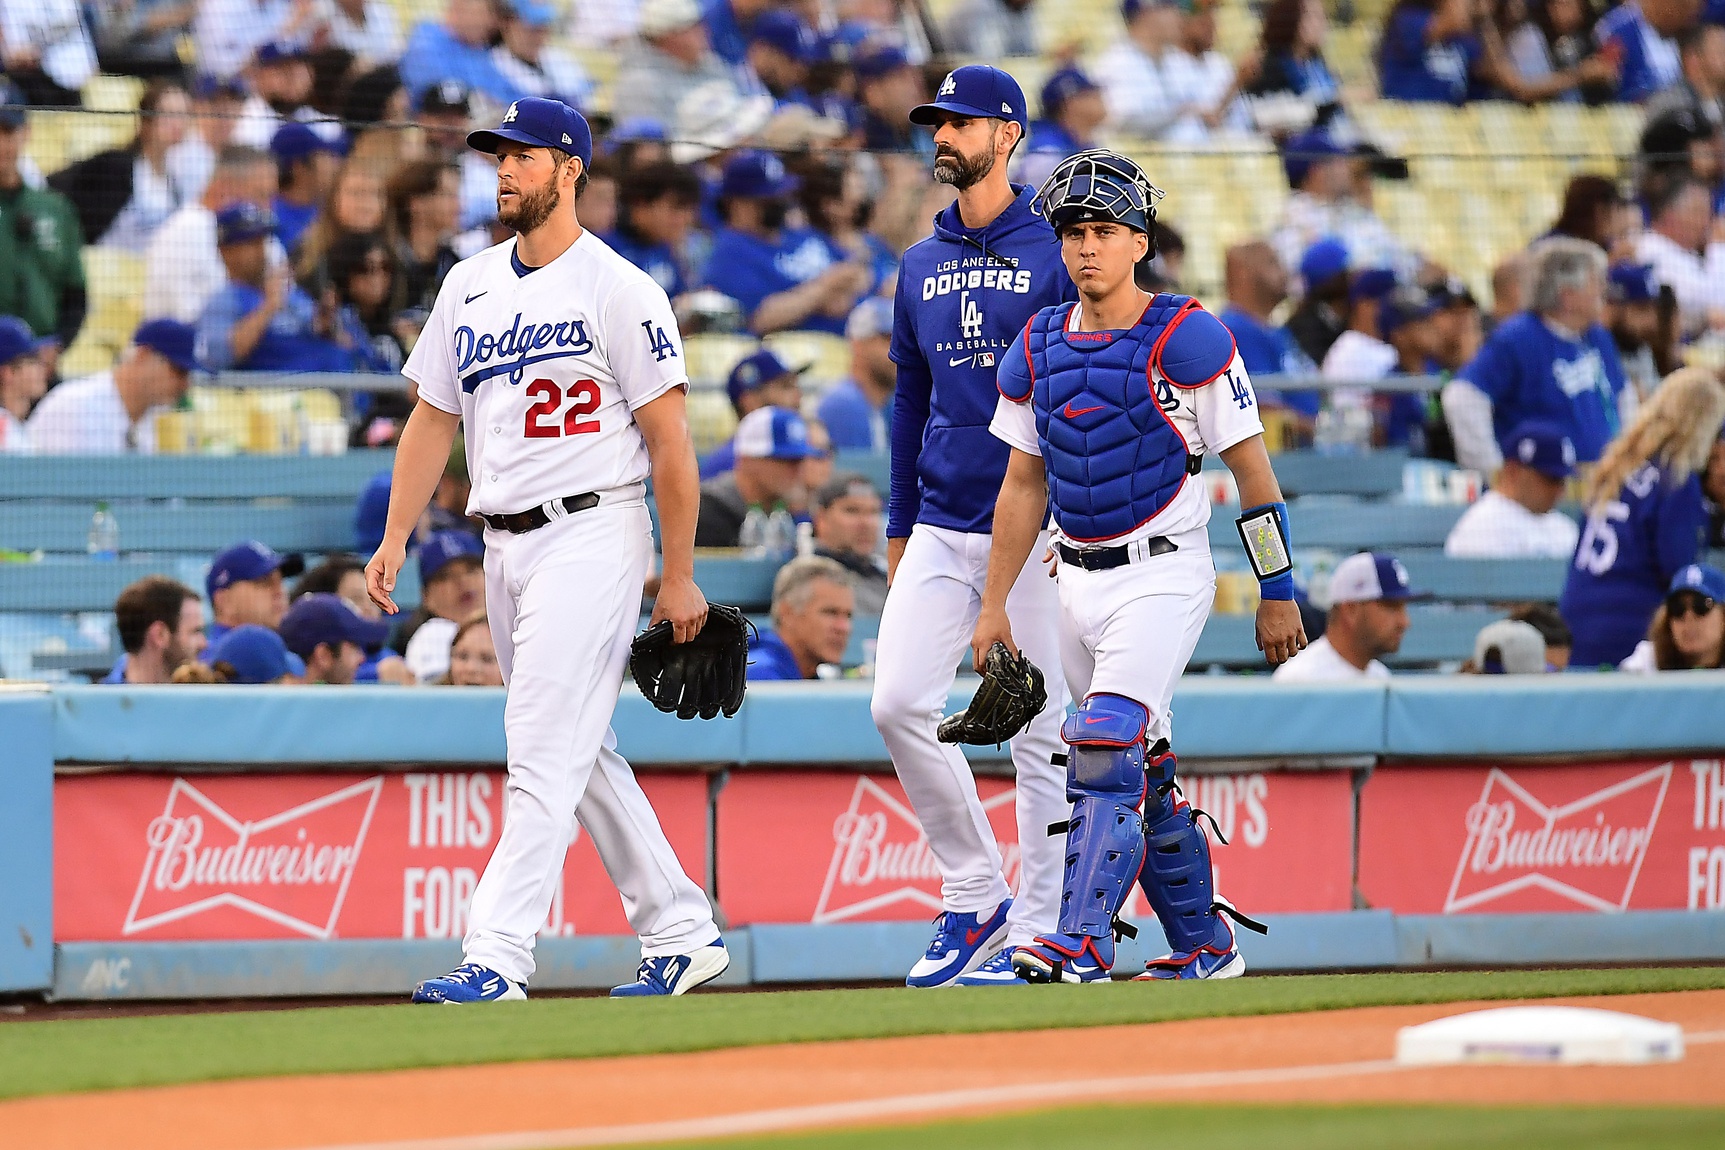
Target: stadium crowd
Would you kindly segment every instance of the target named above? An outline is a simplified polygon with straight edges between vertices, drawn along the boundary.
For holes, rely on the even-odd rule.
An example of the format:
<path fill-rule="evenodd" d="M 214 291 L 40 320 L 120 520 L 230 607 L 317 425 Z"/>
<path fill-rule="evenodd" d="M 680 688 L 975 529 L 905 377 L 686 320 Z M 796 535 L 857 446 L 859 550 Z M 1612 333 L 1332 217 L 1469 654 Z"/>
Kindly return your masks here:
<path fill-rule="evenodd" d="M 465 147 L 465 136 L 529 94 L 563 98 L 604 129 L 578 210 L 582 221 L 671 295 L 685 334 L 818 332 L 848 343 L 850 376 L 818 391 L 804 385 L 806 367 L 761 344 L 741 353 L 724 380 L 736 435 L 705 455 L 698 543 L 783 560 L 753 673 L 803 679 L 838 673 L 856 615 L 877 615 L 885 595 L 880 495 L 864 477 L 833 471 L 834 449 L 887 450 L 896 373 L 889 352 L 898 260 L 952 193 L 931 181 L 932 137 L 907 119 L 955 58 L 1052 60 L 1014 178 L 1036 183 L 1065 155 L 1110 141 L 1195 149 L 1252 137 L 1276 146 L 1289 193 L 1273 227 L 1226 250 L 1217 305 L 1251 374 L 1329 380 L 1325 391 L 1261 387 L 1294 444 L 1336 449 L 1394 446 L 1479 471 L 1490 483 L 1444 546 L 1455 557 L 1573 557 L 1560 612 L 1534 607 L 1483 631 L 1474 669 L 1720 666 L 1725 575 L 1698 563 L 1725 506 L 1725 388 L 1707 367 L 1725 346 L 1725 5 L 1715 0 L 1399 0 L 1384 11 L 1373 54 L 1375 85 L 1344 84 L 1325 60 L 1334 32 L 1323 0 L 1268 0 L 1255 45 L 1233 59 L 1218 50 L 1218 10 L 1212 0 L 1122 0 L 1119 33 L 1087 57 L 1062 39 L 1054 0 L 954 0 L 936 18 L 916 0 L 454 0 L 418 22 L 383 0 L 6 0 L 0 27 L 0 452 L 148 454 L 159 415 L 183 403 L 198 371 L 398 371 L 453 264 L 500 240 L 492 160 Z M 464 464 L 458 449 L 418 536 L 422 607 L 391 629 L 366 600 L 358 559 L 334 555 L 309 570 L 253 540 L 217 555 L 204 593 L 155 577 L 126 589 L 115 609 L 125 654 L 109 681 L 495 683 Z M 1479 101 L 1633 103 L 1645 109 L 1638 149 L 1616 177 L 1574 175 L 1547 230 L 1524 250 L 1502 252 L 1487 307 L 1437 250 L 1422 250 L 1375 209 L 1375 191 L 1410 171 L 1361 127 L 1372 100 L 1458 105 Z M 1339 564 L 1329 583 L 1330 629 L 1281 678 L 1378 675 L 1406 631 L 1412 585 L 1391 555 L 1366 553 Z M 45 173 L 29 157 L 30 109 L 75 107 L 98 72 L 142 79 L 135 138 Z M 143 261 L 143 320 L 111 368 L 68 379 L 60 369 L 90 310 L 82 251 L 112 248 Z M 354 445 L 392 445 L 412 393 L 359 394 L 348 413 Z M 1158 288 L 1182 288 L 1182 236 L 1162 222 L 1151 272 Z M 355 549 L 374 547 L 389 493 L 385 474 L 359 500 Z M 615 75 L 598 84 L 568 44 L 614 54 Z M 1440 392 L 1373 392 L 1392 375 L 1441 377 Z M 1558 508 L 1568 491 L 1582 495 L 1583 525 Z"/>

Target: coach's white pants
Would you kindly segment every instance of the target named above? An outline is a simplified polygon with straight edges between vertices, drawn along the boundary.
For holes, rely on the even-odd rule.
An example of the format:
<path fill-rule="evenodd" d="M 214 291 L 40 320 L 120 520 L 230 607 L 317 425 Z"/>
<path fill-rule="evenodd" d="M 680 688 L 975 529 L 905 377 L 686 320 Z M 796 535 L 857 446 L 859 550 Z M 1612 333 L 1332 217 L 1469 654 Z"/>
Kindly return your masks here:
<path fill-rule="evenodd" d="M 1058 574 L 1061 660 L 1070 694 L 1080 700 L 1092 693 L 1116 693 L 1140 702 L 1150 711 L 1148 742 L 1171 737 L 1170 697 L 1194 651 L 1215 598 L 1215 574 L 1206 530 L 1202 528 L 1171 537 L 1179 550 L 1105 571 L 1092 571 L 1062 563 Z"/>
<path fill-rule="evenodd" d="M 505 716 L 508 769 L 503 825 L 498 842 L 473 895 L 465 956 L 519 983 L 533 975 L 535 936 L 546 921 L 579 818 L 620 892 L 628 920 L 641 939 L 644 956 L 688 953 L 720 937 L 707 896 L 684 872 L 628 763 L 618 753 L 610 724 L 624 676 L 652 546 L 649 515 L 643 503 L 592 508 L 520 536 L 487 530 L 485 565 L 489 622 L 508 695 Z"/>
<path fill-rule="evenodd" d="M 961 658 L 967 653 L 979 612 L 992 540 L 990 535 L 964 533 L 918 524 L 909 538 L 882 613 L 871 711 L 942 873 L 943 908 L 964 914 L 990 910 L 1011 893 L 1003 874 L 1001 856 L 967 763 L 957 747 L 935 738 Z M 1063 872 L 1063 838 L 1048 836 L 1047 825 L 1068 818 L 1064 768 L 1052 764 L 1068 699 L 1054 670 L 1059 654 L 1057 592 L 1039 560 L 1047 537 L 1041 539 L 1009 595 L 1007 607 L 1015 641 L 1047 678 L 1049 705 L 1010 745 L 1017 778 L 1016 808 L 1020 855 L 1020 884 L 1009 918 L 1008 945 L 1023 945 L 1056 928 Z"/>

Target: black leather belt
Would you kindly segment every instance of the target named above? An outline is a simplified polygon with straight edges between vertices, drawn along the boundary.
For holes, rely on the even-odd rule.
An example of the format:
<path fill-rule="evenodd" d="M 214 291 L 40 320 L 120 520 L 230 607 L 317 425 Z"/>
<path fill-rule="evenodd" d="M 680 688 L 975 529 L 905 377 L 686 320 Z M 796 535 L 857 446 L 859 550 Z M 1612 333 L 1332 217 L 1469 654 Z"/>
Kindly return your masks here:
<path fill-rule="evenodd" d="M 1108 570 L 1129 564 L 1132 560 L 1132 551 L 1136 544 L 1082 550 L 1071 547 L 1063 543 L 1056 543 L 1056 549 L 1062 562 L 1092 571 Z M 1142 541 L 1146 559 L 1179 550 L 1177 545 L 1167 537 L 1157 536 Z"/>
<path fill-rule="evenodd" d="M 481 518 L 494 529 L 515 534 L 524 534 L 545 526 L 552 521 L 552 517 L 543 506 L 537 506 L 525 511 L 507 514 L 481 514 Z M 551 502 L 562 507 L 566 514 L 573 514 L 598 506 L 601 497 L 592 491 L 562 498 Z"/>

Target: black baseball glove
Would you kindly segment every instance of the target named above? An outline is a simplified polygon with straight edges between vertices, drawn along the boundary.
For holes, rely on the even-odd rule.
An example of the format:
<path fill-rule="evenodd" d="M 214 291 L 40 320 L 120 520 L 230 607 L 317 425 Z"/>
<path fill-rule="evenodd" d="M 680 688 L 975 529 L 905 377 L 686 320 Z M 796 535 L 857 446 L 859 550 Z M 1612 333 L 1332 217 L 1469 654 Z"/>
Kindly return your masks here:
<path fill-rule="evenodd" d="M 1003 643 L 995 642 L 986 656 L 981 684 L 967 709 L 942 721 L 936 734 L 941 742 L 977 745 L 999 745 L 1021 731 L 1048 704 L 1043 673 L 1022 654 L 1013 656 Z"/>
<path fill-rule="evenodd" d="M 663 621 L 638 634 L 631 645 L 630 672 L 641 691 L 659 710 L 676 714 L 681 719 L 710 719 L 721 713 L 730 718 L 740 707 L 744 697 L 748 643 L 753 627 L 737 607 L 709 603 L 708 616 L 700 632 L 687 643 L 675 644 L 671 622 Z"/>

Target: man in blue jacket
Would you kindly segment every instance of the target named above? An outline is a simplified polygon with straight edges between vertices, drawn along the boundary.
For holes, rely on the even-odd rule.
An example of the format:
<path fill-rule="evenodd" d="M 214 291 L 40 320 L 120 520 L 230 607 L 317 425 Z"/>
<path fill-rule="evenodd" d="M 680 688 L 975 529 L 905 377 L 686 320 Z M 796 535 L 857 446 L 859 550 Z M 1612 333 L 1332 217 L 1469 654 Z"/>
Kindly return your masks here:
<path fill-rule="evenodd" d="M 892 460 L 888 531 L 889 590 L 878 639 L 872 714 L 942 872 L 943 912 L 937 934 L 906 980 L 913 987 L 1020 981 L 1001 954 L 1055 928 L 1063 869 L 1062 846 L 1046 829 L 1067 817 L 1063 770 L 1053 765 L 1066 698 L 1059 667 L 1055 587 L 1035 563 L 1027 564 L 1007 602 L 1014 632 L 1028 657 L 1047 672 L 1049 704 L 1013 743 L 1021 864 L 1016 901 L 970 771 L 956 746 L 938 743 L 935 730 L 978 613 L 991 543 L 993 509 L 1010 450 L 988 430 L 996 407 L 998 363 L 1031 316 L 1044 306 L 1077 298 L 1051 227 L 1031 209 L 1033 189 L 1009 184 L 1005 170 L 1027 124 L 1024 94 L 1012 76 L 989 66 L 967 66 L 948 74 L 933 102 L 916 107 L 909 118 L 934 129 L 936 179 L 958 189 L 958 202 L 935 217 L 934 234 L 907 250 L 898 281 L 891 352 L 898 374 L 891 420 Z"/>

